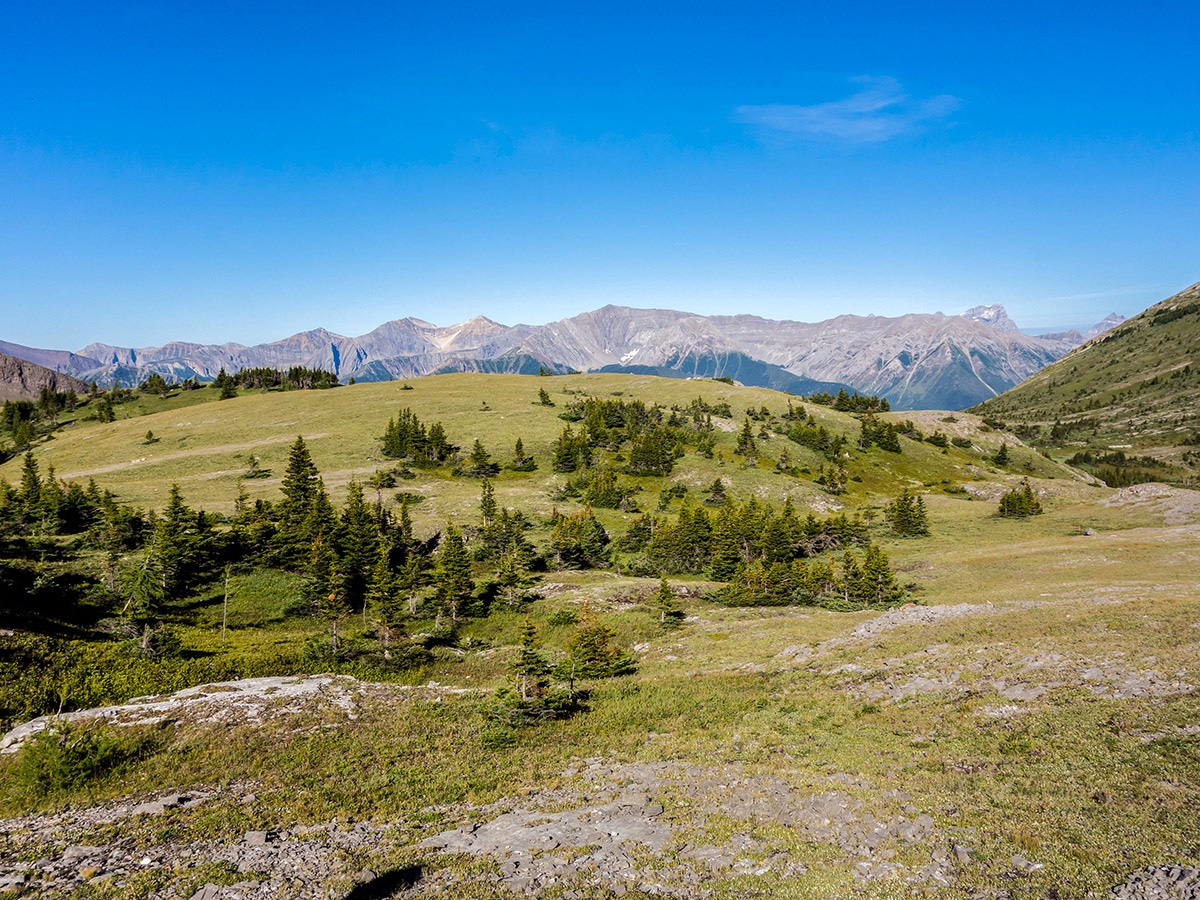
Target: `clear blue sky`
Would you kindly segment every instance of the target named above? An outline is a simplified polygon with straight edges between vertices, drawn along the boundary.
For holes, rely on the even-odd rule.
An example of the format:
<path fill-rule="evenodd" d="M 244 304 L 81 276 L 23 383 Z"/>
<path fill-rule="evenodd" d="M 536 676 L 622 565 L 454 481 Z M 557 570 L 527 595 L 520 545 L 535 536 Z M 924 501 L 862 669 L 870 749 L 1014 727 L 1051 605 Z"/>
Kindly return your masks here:
<path fill-rule="evenodd" d="M 69 3 L 7 2 L 0 13 L 0 340 L 74 350 L 93 340 L 138 347 L 178 339 L 256 343 L 320 325 L 351 336 L 406 315 L 448 325 L 480 313 L 506 323 L 542 323 L 611 303 L 816 321 L 840 313 L 960 312 L 971 305 L 1001 302 L 1026 330 L 1090 325 L 1112 309 L 1128 315 L 1200 279 L 1200 8 L 1194 3 L 976 3 L 735 4 L 563 4 Z"/>

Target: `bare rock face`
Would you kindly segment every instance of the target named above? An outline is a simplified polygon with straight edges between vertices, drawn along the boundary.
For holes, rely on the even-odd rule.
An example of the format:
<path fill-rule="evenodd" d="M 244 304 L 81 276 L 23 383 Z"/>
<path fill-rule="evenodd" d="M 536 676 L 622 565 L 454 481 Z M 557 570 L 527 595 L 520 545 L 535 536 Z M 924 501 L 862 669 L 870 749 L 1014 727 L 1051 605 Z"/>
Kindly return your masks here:
<path fill-rule="evenodd" d="M 1003 305 L 996 304 L 989 306 L 974 306 L 960 315 L 964 318 L 980 322 L 1000 331 L 1019 331 L 1017 324 L 1009 317 Z"/>
<path fill-rule="evenodd" d="M 43 387 L 48 387 L 56 391 L 74 390 L 78 393 L 86 393 L 90 388 L 89 384 L 79 379 L 57 372 L 52 369 L 5 354 L 0 353 L 0 401 L 17 400 L 37 400 Z"/>

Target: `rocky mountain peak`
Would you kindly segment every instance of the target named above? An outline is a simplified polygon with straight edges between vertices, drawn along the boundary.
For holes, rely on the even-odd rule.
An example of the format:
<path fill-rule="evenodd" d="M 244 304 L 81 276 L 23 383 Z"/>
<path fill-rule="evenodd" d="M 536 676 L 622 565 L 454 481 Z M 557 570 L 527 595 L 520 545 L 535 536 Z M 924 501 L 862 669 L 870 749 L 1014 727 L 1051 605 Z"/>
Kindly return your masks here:
<path fill-rule="evenodd" d="M 1009 317 L 1004 306 L 1000 304 L 994 304 L 989 306 L 975 306 L 962 313 L 960 317 L 980 322 L 1000 331 L 1019 331 L 1017 324 Z"/>
<path fill-rule="evenodd" d="M 1084 333 L 1084 339 L 1089 340 L 1121 324 L 1126 321 L 1126 317 L 1114 312 L 1108 315 L 1099 323 L 1094 326 Z"/>

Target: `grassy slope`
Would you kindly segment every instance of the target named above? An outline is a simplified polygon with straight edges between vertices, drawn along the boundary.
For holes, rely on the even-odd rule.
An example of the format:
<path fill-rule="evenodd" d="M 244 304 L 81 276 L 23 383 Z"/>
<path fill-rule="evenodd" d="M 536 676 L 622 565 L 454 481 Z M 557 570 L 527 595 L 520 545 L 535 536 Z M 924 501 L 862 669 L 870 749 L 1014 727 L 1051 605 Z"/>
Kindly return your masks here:
<path fill-rule="evenodd" d="M 501 473 L 496 485 L 501 501 L 547 515 L 553 506 L 547 492 L 564 480 L 550 469 L 550 449 L 566 423 L 557 417 L 567 402 L 592 395 L 683 406 L 700 396 L 710 403 L 729 402 L 735 417 L 719 421 L 718 453 L 726 462 L 691 455 L 680 461 L 670 480 L 699 490 L 719 476 L 734 484 L 735 497 L 751 493 L 778 502 L 790 494 L 796 503 L 826 509 L 841 505 L 808 478 L 792 478 L 774 473 L 769 465 L 747 469 L 733 451 L 746 408 L 768 407 L 775 415 L 786 411 L 787 397 L 769 389 L 747 388 L 707 380 L 687 381 L 644 376 L 594 374 L 548 378 L 507 375 L 455 374 L 409 380 L 414 390 L 403 390 L 400 382 L 361 384 L 325 391 L 269 393 L 249 392 L 228 401 L 178 406 L 192 397 L 140 400 L 141 408 L 118 407 L 119 413 L 146 412 L 108 424 L 81 420 L 35 450 L 41 466 L 53 465 L 59 478 L 80 481 L 92 477 L 127 503 L 160 509 L 173 482 L 178 482 L 188 503 L 215 512 L 230 511 L 240 483 L 252 498 L 277 499 L 289 447 L 302 434 L 336 504 L 352 477 L 365 483 L 375 470 L 393 465 L 382 457 L 378 440 L 389 418 L 407 405 L 426 423 L 442 421 L 451 440 L 467 451 L 478 437 L 499 463 L 507 462 L 518 436 L 541 467 L 532 474 Z M 943 453 L 936 447 L 905 440 L 905 452 L 898 456 L 875 449 L 851 462 L 850 470 L 864 481 L 851 484 L 847 500 L 852 504 L 894 496 L 900 487 L 1000 477 L 983 459 L 1009 436 L 979 430 L 977 418 L 959 413 L 957 423 L 943 423 L 933 413 L 891 414 L 890 419 L 915 418 L 927 434 L 935 428 L 972 437 L 976 447 Z M 419 472 L 416 480 L 401 482 L 397 488 L 430 498 L 415 512 L 437 526 L 449 518 L 473 514 L 479 488 L 476 480 Z M 824 458 L 777 435 L 762 443 L 762 453 L 772 463 L 785 448 L 795 464 L 816 470 Z M 827 429 L 856 438 L 860 429 L 855 418 L 810 403 L 805 406 Z M 1026 462 L 1036 474 L 1063 477 L 1068 473 L 1030 451 L 1017 449 L 1010 472 L 1024 475 Z M 647 492 L 641 506 L 653 508 L 661 479 L 640 479 Z M 21 458 L 0 466 L 0 478 L 19 482 Z M 251 454 L 270 475 L 244 480 Z M 548 389 L 556 407 L 537 405 L 538 388 Z M 145 444 L 148 429 L 158 441 Z"/>
<path fill-rule="evenodd" d="M 1143 742 L 1141 733 L 1173 732 L 1200 719 L 1196 694 L 1126 699 L 1096 697 L 1068 673 L 1104 660 L 1197 683 L 1195 556 L 1190 531 L 1170 536 L 1149 508 L 1054 502 L 1042 518 L 1014 524 L 989 518 L 991 504 L 932 500 L 933 538 L 891 542 L 893 556 L 923 584 L 927 603 L 996 603 L 996 613 L 895 630 L 829 650 L 810 661 L 788 662 L 788 647 L 814 647 L 874 616 L 805 610 L 728 610 L 690 601 L 692 620 L 678 633 L 658 635 L 645 611 L 618 611 L 606 601 L 631 586 L 611 579 L 579 583 L 535 605 L 534 617 L 587 596 L 627 640 L 645 643 L 637 676 L 596 685 L 589 714 L 500 738 L 471 695 L 434 704 L 407 701 L 368 710 L 358 722 L 332 731 L 299 729 L 289 720 L 252 729 L 177 728 L 166 747 L 100 793 L 114 795 L 253 779 L 259 802 L 249 807 L 232 798 L 194 813 L 121 824 L 121 835 L 152 847 L 169 827 L 172 841 L 203 838 L 346 816 L 399 823 L 401 842 L 484 816 L 466 807 L 546 789 L 582 786 L 567 772 L 578 757 L 626 762 L 666 760 L 781 778 L 799 793 L 836 791 L 886 811 L 883 790 L 904 790 L 945 836 L 972 848 L 973 862 L 958 868 L 955 889 L 1005 888 L 1018 898 L 1099 894 L 1141 865 L 1196 861 L 1188 841 L 1200 795 L 1200 756 L 1195 735 Z M 899 884 L 856 885 L 848 860 L 767 821 L 713 820 L 689 837 L 698 845 L 743 830 L 811 866 L 805 879 L 717 884 L 718 896 L 736 896 L 750 886 L 783 897 L 909 896 Z M 443 684 L 488 688 L 503 680 L 502 660 L 486 650 L 442 663 L 432 677 Z M 888 703 L 870 693 L 888 681 L 936 673 L 956 676 L 954 687 Z M 468 873 L 468 863 L 401 848 L 362 860 L 376 868 L 411 862 Z M 1012 683 L 1063 683 L 1035 701 L 1013 703 L 997 693 L 996 677 Z M 687 798 L 666 788 L 656 795 L 676 822 L 689 816 Z M 1009 859 L 1018 853 L 1045 866 L 1031 877 L 1012 879 Z M 514 639 L 518 618 L 500 616 L 491 634 L 498 645 Z M 897 860 L 920 866 L 924 849 L 900 845 Z M 1027 709 L 1024 714 L 995 718 L 991 708 Z M 102 833 L 78 839 L 99 844 Z M 1078 534 L 1084 522 L 1098 534 Z"/>
<path fill-rule="evenodd" d="M 1042 440 L 1048 441 L 1050 428 L 1057 422 L 1080 424 L 1062 442 L 1069 454 L 1085 447 L 1103 451 L 1113 448 L 1156 457 L 1180 468 L 1175 477 L 1194 480 L 1197 460 L 1185 461 L 1182 456 L 1189 450 L 1181 441 L 1200 432 L 1200 309 L 1170 321 L 1161 321 L 1164 313 L 1191 307 L 1200 302 L 1200 283 L 1150 308 L 1042 370 L 1021 385 L 976 407 L 973 411 L 1015 425 L 1039 426 Z"/>
<path fill-rule="evenodd" d="M 933 536 L 907 541 L 877 533 L 904 578 L 921 584 L 919 599 L 927 604 L 995 603 L 998 612 L 891 630 L 869 640 L 828 647 L 810 660 L 785 651 L 842 636 L 875 613 L 838 614 L 815 610 L 730 610 L 688 600 L 689 623 L 677 633 L 660 634 L 650 612 L 623 602 L 649 585 L 603 573 L 555 573 L 561 586 L 533 605 L 533 618 L 587 599 L 627 645 L 640 644 L 638 675 L 596 686 L 589 714 L 499 738 L 472 694 L 438 703 L 403 702 L 371 710 L 353 725 L 332 731 L 295 729 L 289 721 L 253 729 L 177 728 L 163 749 L 99 791 L 100 797 L 254 778 L 260 803 L 221 802 L 217 807 L 121 827 L 137 843 L 176 840 L 348 816 L 396 821 L 411 839 L 479 814 L 460 807 L 576 782 L 563 773 L 578 756 L 630 762 L 667 760 L 779 776 L 801 793 L 836 790 L 875 804 L 884 788 L 904 790 L 945 836 L 971 846 L 974 860 L 957 871 L 956 890 L 1009 889 L 1015 897 L 1076 896 L 1100 892 L 1142 865 L 1194 860 L 1194 811 L 1200 803 L 1200 756 L 1195 735 L 1145 742 L 1139 736 L 1200 722 L 1196 694 L 1114 700 L 1093 695 L 1077 673 L 1097 661 L 1198 683 L 1195 525 L 1171 526 L 1158 508 L 1073 479 L 1064 469 L 1018 446 L 1009 472 L 997 471 L 982 458 L 1007 436 L 980 430 L 974 416 L 922 413 L 920 427 L 972 438 L 977 449 L 948 451 L 906 441 L 901 457 L 875 450 L 851 464 L 850 505 L 876 505 L 905 483 L 926 491 Z M 504 475 L 497 484 L 502 500 L 548 512 L 548 446 L 560 431 L 564 389 L 685 404 L 695 396 L 781 411 L 787 401 L 770 391 L 625 376 L 518 377 L 454 375 L 414 381 L 410 392 L 396 384 L 358 385 L 328 393 L 250 396 L 62 434 L 37 452 L 63 474 L 102 468 L 96 479 L 135 503 L 159 505 L 171 480 L 179 480 L 190 503 L 213 509 L 230 503 L 248 451 L 218 448 L 258 441 L 251 450 L 278 476 L 295 433 L 310 435 L 314 458 L 337 495 L 353 473 L 364 479 L 379 464 L 375 439 L 389 415 L 408 404 L 426 421 L 443 420 L 452 439 L 467 447 L 476 436 L 501 460 L 519 434 L 543 467 L 531 476 Z M 901 883 L 859 886 L 841 855 L 765 822 L 730 820 L 690 836 L 698 844 L 720 838 L 710 830 L 744 830 L 806 861 L 807 877 L 756 885 L 736 878 L 716 885 L 720 897 L 763 887 L 776 896 L 907 896 Z M 721 447 L 727 465 L 689 455 L 671 477 L 700 487 L 719 474 L 733 483 L 733 495 L 793 496 L 800 506 L 835 502 L 811 482 L 732 462 L 732 432 Z M 446 684 L 489 689 L 503 682 L 506 647 L 515 641 L 520 617 L 502 613 L 469 628 L 499 648 L 444 659 L 420 675 Z M 232 620 L 231 645 L 299 641 L 320 626 L 278 616 L 289 584 L 249 584 Z M 956 484 L 992 498 L 1024 474 L 1029 462 L 1047 515 L 1021 522 L 994 519 L 994 502 L 969 502 L 942 489 Z M 424 476 L 401 486 L 436 498 L 420 510 L 431 526 L 452 515 L 474 516 L 477 482 Z M 954 687 L 892 702 L 872 698 L 880 686 L 924 673 L 954 677 Z M 988 710 L 1014 704 L 999 694 L 993 680 L 1057 685 L 1010 717 L 993 717 Z M 218 651 L 219 596 L 213 595 L 184 637 L 189 646 Z M 432 868 L 468 865 L 405 849 L 362 860 L 377 869 L 415 859 Z M 1015 852 L 1046 865 L 1027 879 L 1008 876 Z M 810 406 L 826 425 L 857 433 L 853 419 Z M 686 800 L 663 790 L 668 817 L 686 818 Z M 277 497 L 277 480 L 246 481 L 251 494 Z M 788 442 L 773 437 L 768 454 L 786 445 L 798 463 L 819 463 Z M 560 405 L 555 410 L 531 405 L 543 385 Z M 547 644 L 560 647 L 569 629 L 543 630 Z M 898 860 L 921 865 L 912 848 L 897 845 Z M 647 480 L 644 507 L 654 508 L 658 482 Z M 139 446 L 148 426 L 163 437 L 159 445 Z M 19 469 L 11 462 L 0 475 L 14 481 Z M 0 796 L 12 770 L 0 765 Z M 172 875 L 148 872 L 144 887 Z"/>

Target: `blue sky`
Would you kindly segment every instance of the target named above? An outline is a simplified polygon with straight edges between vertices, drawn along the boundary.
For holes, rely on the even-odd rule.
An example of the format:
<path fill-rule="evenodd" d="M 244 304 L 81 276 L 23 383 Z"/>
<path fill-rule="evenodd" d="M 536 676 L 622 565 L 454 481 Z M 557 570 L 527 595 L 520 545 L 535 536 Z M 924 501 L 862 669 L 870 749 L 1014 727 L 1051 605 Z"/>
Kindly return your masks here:
<path fill-rule="evenodd" d="M 479 313 L 508 324 L 546 322 L 612 303 L 817 321 L 841 313 L 957 312 L 1000 301 L 1027 331 L 1091 325 L 1112 310 L 1128 315 L 1200 279 L 1200 68 L 1193 57 L 1200 12 L 1193 3 L 858 4 L 836 11 L 831 4 L 603 4 L 575 13 L 562 4 L 72 3 L 6 3 L 0 15 L 0 340 L 77 350 L 90 341 L 145 347 L 171 340 L 261 342 L 320 325 L 351 336 L 406 315 L 448 325 Z"/>

